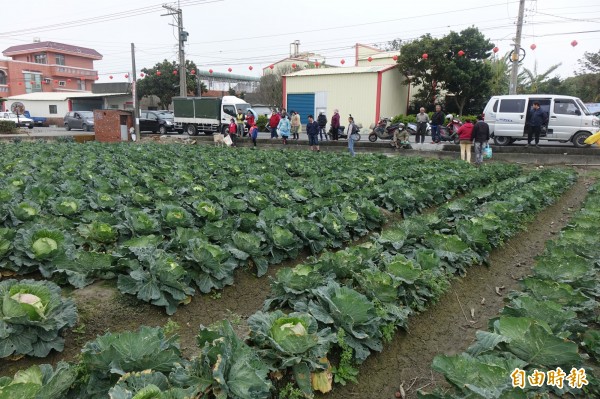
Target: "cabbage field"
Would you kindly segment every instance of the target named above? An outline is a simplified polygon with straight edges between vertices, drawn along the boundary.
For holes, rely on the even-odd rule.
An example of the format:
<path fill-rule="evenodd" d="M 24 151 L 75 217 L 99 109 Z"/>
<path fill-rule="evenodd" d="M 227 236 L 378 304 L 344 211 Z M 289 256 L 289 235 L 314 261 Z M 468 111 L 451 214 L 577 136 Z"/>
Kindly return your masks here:
<path fill-rule="evenodd" d="M 409 326 L 409 318 L 426 311 L 452 290 L 453 280 L 465 276 L 473 266 L 489 264 L 490 254 L 503 249 L 513 236 L 533 227 L 531 221 L 576 184 L 578 173 L 565 169 L 524 170 L 516 165 L 492 163 L 477 169 L 463 162 L 377 155 L 350 156 L 296 151 L 260 151 L 157 144 L 129 145 L 29 143 L 3 146 L 0 166 L 0 356 L 5 364 L 24 365 L 15 375 L 13 366 L 0 369 L 0 398 L 312 398 L 360 384 L 361 365 L 381 352 Z M 527 294 L 510 293 L 511 300 L 487 331 L 477 331 L 475 344 L 463 355 L 439 354 L 433 366 L 451 385 L 418 392 L 425 398 L 497 398 L 570 393 L 584 398 L 600 393 L 592 384 L 570 389 L 548 386 L 519 388 L 510 387 L 512 369 L 586 368 L 588 380 L 596 382 L 592 369 L 599 357 L 597 244 L 581 237 L 597 237 L 592 212 L 582 213 L 575 227 L 569 226 L 536 264 L 533 277 L 522 280 Z M 189 319 L 175 329 L 150 317 L 132 330 L 121 329 L 117 320 L 86 342 L 71 342 L 80 355 L 61 359 L 66 340 L 88 323 L 104 315 L 87 315 L 97 297 L 81 302 L 78 292 L 102 285 L 115 290 L 118 299 L 155 307 L 174 319 L 189 308 L 217 315 L 207 327 Z M 235 299 L 237 289 L 265 286 L 262 303 L 240 323 L 229 308 L 219 306 L 222 291 Z M 193 335 L 194 348 L 182 347 L 180 335 Z M 594 188 L 586 204 L 597 210 L 598 190 Z M 407 395 L 399 382 L 390 382 L 399 397 Z M 245 273 L 252 273 L 256 280 L 239 284 Z M 109 305 L 96 304 L 104 312 L 111 312 Z M 77 307 L 86 309 L 78 321 Z M 204 297 L 212 298 L 208 309 Z"/>

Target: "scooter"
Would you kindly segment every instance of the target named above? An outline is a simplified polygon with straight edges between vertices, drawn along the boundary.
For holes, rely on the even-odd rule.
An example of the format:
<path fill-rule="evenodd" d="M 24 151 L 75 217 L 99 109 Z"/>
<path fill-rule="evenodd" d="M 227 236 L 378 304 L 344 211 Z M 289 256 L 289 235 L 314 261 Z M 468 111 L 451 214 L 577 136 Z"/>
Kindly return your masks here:
<path fill-rule="evenodd" d="M 452 142 L 455 144 L 459 144 L 460 140 L 458 135 L 458 131 L 461 125 L 462 127 L 462 122 L 456 118 L 455 119 L 451 113 L 445 117 L 451 121 L 445 126 L 438 126 L 439 131 L 440 141 L 447 141 Z"/>
<path fill-rule="evenodd" d="M 339 126 L 338 131 L 338 139 L 348 139 L 348 135 L 345 131 L 345 126 Z M 361 137 L 360 133 L 355 133 L 354 136 L 354 141 L 360 141 Z M 330 140 L 333 140 L 333 136 L 330 129 L 330 131 L 326 132 Z M 361 128 L 362 130 L 362 124 L 359 123 L 355 125 L 359 128 L 359 132 Z"/>
<path fill-rule="evenodd" d="M 369 135 L 368 138 L 370 142 L 375 142 L 379 139 L 384 140 L 392 140 L 395 133 L 399 131 L 404 130 L 405 126 L 403 123 L 396 123 L 388 125 L 390 122 L 389 118 L 383 117 L 385 118 L 381 118 L 377 124 L 372 124 L 371 127 L 372 130 Z"/>
<path fill-rule="evenodd" d="M 409 122 L 411 123 L 407 123 L 407 128 L 406 128 L 410 135 L 416 135 L 417 129 L 417 124 L 415 123 Z M 431 136 L 431 126 L 429 122 L 427 123 L 426 134 L 427 136 Z"/>

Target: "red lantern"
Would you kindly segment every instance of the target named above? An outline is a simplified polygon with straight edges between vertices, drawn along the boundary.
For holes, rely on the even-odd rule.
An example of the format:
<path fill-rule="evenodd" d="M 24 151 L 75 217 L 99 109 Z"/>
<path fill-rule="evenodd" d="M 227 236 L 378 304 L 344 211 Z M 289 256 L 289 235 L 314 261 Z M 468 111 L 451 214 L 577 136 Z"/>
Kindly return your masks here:
<path fill-rule="evenodd" d="M 18 82 L 18 85 L 21 86 L 22 84 L 22 82 Z"/>
<path fill-rule="evenodd" d="M 96 75 L 95 80 L 99 80 L 99 76 L 97 76 Z"/>
<path fill-rule="evenodd" d="M 320 63 L 317 61 L 314 63 L 315 67 L 319 67 Z"/>
<path fill-rule="evenodd" d="M 251 72 L 253 70 L 253 66 L 249 66 L 248 68 Z"/>
<path fill-rule="evenodd" d="M 500 50 L 499 49 L 498 47 L 494 47 L 492 51 L 494 52 L 492 53 L 496 53 Z"/>
<path fill-rule="evenodd" d="M 157 71 L 156 74 L 158 76 L 162 75 L 161 74 L 161 71 Z"/>
<path fill-rule="evenodd" d="M 571 46 L 574 47 L 578 45 L 578 42 L 575 40 L 574 39 L 571 43 Z"/>
<path fill-rule="evenodd" d="M 58 80 L 54 80 L 54 83 L 57 84 L 58 84 Z"/>
<path fill-rule="evenodd" d="M 127 80 L 129 78 L 129 74 L 125 74 L 124 76 Z"/>
<path fill-rule="evenodd" d="M 398 60 L 398 56 L 396 55 L 395 55 L 392 57 L 394 61 L 397 61 Z"/>
<path fill-rule="evenodd" d="M 232 68 L 230 68 L 232 67 L 228 68 L 228 72 L 232 72 Z"/>
<path fill-rule="evenodd" d="M 536 44 L 531 44 L 530 47 L 531 50 L 535 50 L 537 48 Z"/>
<path fill-rule="evenodd" d="M 294 68 L 295 70 L 297 66 L 294 62 L 292 65 L 293 70 Z"/>
<path fill-rule="evenodd" d="M 178 74 L 177 70 L 174 70 L 173 73 L 173 75 L 177 75 Z"/>
<path fill-rule="evenodd" d="M 343 59 L 339 62 L 343 65 L 345 64 L 345 60 Z"/>
<path fill-rule="evenodd" d="M 191 75 L 195 75 L 196 74 L 196 70 L 194 69 L 193 69 L 190 71 Z"/>
<path fill-rule="evenodd" d="M 44 85 L 44 84 L 48 84 L 47 83 L 44 79 L 41 83 Z"/>
<path fill-rule="evenodd" d="M 269 68 L 272 70 L 274 69 L 274 65 L 272 64 L 268 66 L 270 67 Z"/>
<path fill-rule="evenodd" d="M 30 82 L 33 86 L 35 83 L 35 81 L 30 81 Z"/>
<path fill-rule="evenodd" d="M 422 58 L 426 60 L 427 58 L 428 60 L 428 54 L 426 53 L 425 52 L 422 56 Z"/>
<path fill-rule="evenodd" d="M 71 80 L 72 79 L 67 79 L 67 83 L 68 81 L 70 84 Z"/>
<path fill-rule="evenodd" d="M 373 58 L 372 57 L 368 57 L 368 60 L 367 58 L 368 62 L 372 62 Z"/>
<path fill-rule="evenodd" d="M 461 57 L 465 55 L 465 52 L 463 50 L 459 50 L 457 54 Z"/>
<path fill-rule="evenodd" d="M 212 74 L 213 72 L 213 70 L 211 69 L 209 69 L 209 73 Z"/>
<path fill-rule="evenodd" d="M 140 77 L 143 78 L 145 76 L 144 73 L 140 73 Z"/>
<path fill-rule="evenodd" d="M 111 76 L 110 74 L 109 79 L 111 79 L 112 81 L 113 78 L 112 74 Z"/>

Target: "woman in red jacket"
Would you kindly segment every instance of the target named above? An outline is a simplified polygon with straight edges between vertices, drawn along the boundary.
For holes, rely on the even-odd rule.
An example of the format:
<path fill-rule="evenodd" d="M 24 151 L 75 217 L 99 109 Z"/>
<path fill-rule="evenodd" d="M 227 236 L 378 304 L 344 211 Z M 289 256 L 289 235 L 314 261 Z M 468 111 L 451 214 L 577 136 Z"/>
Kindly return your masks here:
<path fill-rule="evenodd" d="M 467 119 L 463 125 L 459 129 L 457 132 L 460 141 L 461 159 L 467 161 L 469 164 L 471 161 L 471 157 L 472 135 L 473 125 L 470 119 Z"/>

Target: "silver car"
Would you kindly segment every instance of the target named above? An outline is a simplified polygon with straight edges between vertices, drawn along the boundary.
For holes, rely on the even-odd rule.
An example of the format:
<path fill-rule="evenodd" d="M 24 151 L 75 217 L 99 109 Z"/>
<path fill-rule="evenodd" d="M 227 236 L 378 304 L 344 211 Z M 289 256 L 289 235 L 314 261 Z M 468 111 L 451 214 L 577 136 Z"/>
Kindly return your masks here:
<path fill-rule="evenodd" d="M 71 111 L 66 114 L 64 118 L 64 126 L 67 131 L 69 131 L 72 129 L 81 129 L 85 131 L 89 131 L 93 130 L 94 126 L 94 117 L 92 111 Z"/>

